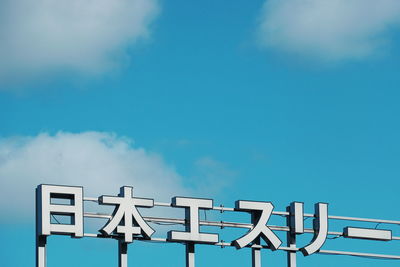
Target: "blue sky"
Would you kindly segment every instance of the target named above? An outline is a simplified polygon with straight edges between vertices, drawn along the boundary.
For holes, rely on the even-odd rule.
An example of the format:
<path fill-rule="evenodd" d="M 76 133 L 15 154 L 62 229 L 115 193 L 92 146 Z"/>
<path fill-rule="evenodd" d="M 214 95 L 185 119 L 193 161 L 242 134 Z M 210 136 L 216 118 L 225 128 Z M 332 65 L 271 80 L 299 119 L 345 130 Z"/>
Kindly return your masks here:
<path fill-rule="evenodd" d="M 0 223 L 4 229 L 1 256 L 4 266 L 32 266 L 34 262 L 34 219 L 32 206 L 34 187 L 43 182 L 77 185 L 84 185 L 92 196 L 117 193 L 122 185 L 129 184 L 135 187 L 139 196 L 165 200 L 180 193 L 213 198 L 216 204 L 233 206 L 236 199 L 249 199 L 273 202 L 277 210 L 283 210 L 293 200 L 305 202 L 307 212 L 311 213 L 315 202 L 329 202 L 330 214 L 400 220 L 396 208 L 400 203 L 398 196 L 400 148 L 399 100 L 400 68 L 400 6 L 396 1 L 384 0 L 377 6 L 376 1 L 336 0 L 328 4 L 318 0 L 262 1 L 119 1 L 120 6 L 114 6 L 111 1 L 103 0 L 96 7 L 89 1 L 78 0 L 52 5 L 50 0 L 41 0 L 28 12 L 24 7 L 33 3 L 28 0 L 0 2 L 0 35 L 8 39 L 0 47 L 0 155 L 1 210 L 5 217 Z M 49 243 L 49 266 L 113 266 L 116 262 L 116 244 L 107 240 L 75 240 L 64 237 L 51 237 Z M 130 246 L 131 266 L 183 266 L 183 245 L 135 243 Z M 250 251 L 199 246 L 198 266 L 250 266 Z M 314 255 L 306 258 L 299 255 L 300 266 L 398 266 L 397 261 Z M 385 244 L 372 241 L 352 241 L 336 239 L 325 244 L 330 249 L 399 254 L 400 246 L 396 240 Z M 263 258 L 266 265 L 285 266 L 285 253 L 264 251 Z M 383 229 L 392 229 L 397 237 L 400 233 L 397 226 L 379 225 Z M 10 209 L 9 198 L 18 200 Z"/>

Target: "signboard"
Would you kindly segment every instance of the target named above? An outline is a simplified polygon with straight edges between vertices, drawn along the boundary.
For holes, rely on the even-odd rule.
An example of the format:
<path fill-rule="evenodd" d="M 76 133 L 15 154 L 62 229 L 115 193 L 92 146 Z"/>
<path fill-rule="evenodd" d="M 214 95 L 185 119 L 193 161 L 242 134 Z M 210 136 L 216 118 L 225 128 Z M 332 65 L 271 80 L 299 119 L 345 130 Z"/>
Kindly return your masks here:
<path fill-rule="evenodd" d="M 363 257 L 400 260 L 400 255 L 389 255 L 341 251 L 324 250 L 324 244 L 328 238 L 339 238 L 363 239 L 384 242 L 400 240 L 400 237 L 394 236 L 391 230 L 374 227 L 366 228 L 354 227 L 353 222 L 362 222 L 380 224 L 391 224 L 400 225 L 400 221 L 358 218 L 328 215 L 328 203 L 316 203 L 313 214 L 304 213 L 304 202 L 292 202 L 284 212 L 274 210 L 274 206 L 271 202 L 261 201 L 237 200 L 234 208 L 215 206 L 212 199 L 183 197 L 177 196 L 172 198 L 170 203 L 155 202 L 154 199 L 136 197 L 133 188 L 128 186 L 121 187 L 119 194 L 113 196 L 85 197 L 83 187 L 75 186 L 47 185 L 42 184 L 36 188 L 36 267 L 46 267 L 46 249 L 47 237 L 53 235 L 69 235 L 76 238 L 90 237 L 99 238 L 111 238 L 117 240 L 119 249 L 118 256 L 119 267 L 128 267 L 128 245 L 135 240 L 141 240 L 184 244 L 186 248 L 186 267 L 195 267 L 195 245 L 201 244 L 242 249 L 250 248 L 252 255 L 251 259 L 253 267 L 261 267 L 261 250 L 266 249 L 277 251 L 283 251 L 287 253 L 287 264 L 291 267 L 296 267 L 296 257 L 300 253 L 307 257 L 317 253 L 335 255 L 347 255 Z M 242 223 L 219 220 L 200 220 L 200 211 L 215 210 L 221 214 L 225 212 L 244 213 L 248 216 L 250 223 Z M 139 210 L 146 209 L 150 210 L 156 206 L 169 207 L 173 209 L 183 209 L 186 218 L 144 217 Z M 219 234 L 212 232 L 205 232 L 200 229 L 201 226 L 212 226 L 222 228 L 247 228 L 247 232 L 228 242 L 220 240 Z M 153 237 L 156 231 L 151 225 L 155 223 L 173 223 L 185 226 L 185 231 L 170 230 L 163 239 Z M 84 233 L 84 217 L 106 219 L 103 226 L 95 233 Z M 85 202 L 94 202 L 101 206 L 111 206 L 115 210 L 110 214 L 95 212 L 87 212 L 85 208 Z M 336 220 L 345 221 L 350 223 L 339 232 L 328 231 L 329 222 Z M 298 247 L 296 237 L 303 234 L 313 234 L 308 244 Z M 285 218 L 285 225 L 271 225 L 269 222 L 272 216 L 281 216 Z M 305 228 L 305 221 L 308 217 L 314 219 L 312 228 Z M 68 222 L 61 222 L 56 219 L 57 215 L 67 218 Z M 286 232 L 286 241 L 279 237 L 277 232 Z"/>

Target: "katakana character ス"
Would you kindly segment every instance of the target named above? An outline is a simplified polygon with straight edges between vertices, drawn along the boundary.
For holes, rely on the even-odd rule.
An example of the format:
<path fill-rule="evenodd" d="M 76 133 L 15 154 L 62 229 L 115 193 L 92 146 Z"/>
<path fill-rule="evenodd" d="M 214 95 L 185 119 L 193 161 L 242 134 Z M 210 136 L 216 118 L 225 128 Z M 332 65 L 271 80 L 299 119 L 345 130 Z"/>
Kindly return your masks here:
<path fill-rule="evenodd" d="M 99 197 L 99 204 L 104 205 L 117 205 L 112 215 L 112 217 L 104 227 L 99 231 L 105 234 L 110 235 L 113 231 L 124 236 L 124 243 L 130 243 L 133 241 L 133 235 L 142 235 L 143 237 L 150 238 L 155 231 L 149 226 L 138 211 L 137 207 L 145 207 L 149 208 L 154 206 L 154 199 L 138 198 L 133 198 L 133 188 L 126 186 L 121 187 L 119 196 L 103 196 Z"/>
<path fill-rule="evenodd" d="M 235 210 L 251 212 L 252 217 L 251 221 L 254 226 L 248 233 L 233 242 L 237 248 L 242 248 L 256 240 L 260 237 L 269 245 L 272 250 L 278 249 L 283 242 L 268 228 L 267 223 L 272 213 L 274 206 L 269 202 L 243 201 L 236 201 Z"/>

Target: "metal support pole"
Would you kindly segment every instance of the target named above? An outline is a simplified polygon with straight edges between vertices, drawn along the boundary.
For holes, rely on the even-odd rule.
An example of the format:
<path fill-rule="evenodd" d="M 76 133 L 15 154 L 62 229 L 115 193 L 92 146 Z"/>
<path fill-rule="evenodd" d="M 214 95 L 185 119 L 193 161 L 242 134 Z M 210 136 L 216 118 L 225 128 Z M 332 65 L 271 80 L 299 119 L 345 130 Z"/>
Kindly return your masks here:
<path fill-rule="evenodd" d="M 118 242 L 118 261 L 119 267 L 128 267 L 128 244 L 120 240 Z"/>
<path fill-rule="evenodd" d="M 47 237 L 42 235 L 36 235 L 36 267 L 46 267 L 46 249 Z"/>
<path fill-rule="evenodd" d="M 261 267 L 261 249 L 259 248 L 252 248 L 252 267 Z"/>
<path fill-rule="evenodd" d="M 295 267 L 297 266 L 296 255 L 296 251 L 288 251 L 287 254 L 288 267 Z M 289 232 L 287 232 L 287 239 L 288 247 L 291 248 L 296 248 L 296 235 L 292 234 Z"/>
<path fill-rule="evenodd" d="M 42 221 L 41 214 L 41 195 L 38 188 L 37 188 L 35 192 L 36 192 L 36 196 L 35 200 L 36 210 L 35 214 L 36 220 L 36 267 L 46 267 L 47 263 L 46 254 L 46 250 L 47 236 L 41 234 Z"/>
<path fill-rule="evenodd" d="M 251 248 L 252 252 L 252 267 L 261 267 L 261 248 Z M 260 212 L 253 212 L 252 215 L 252 223 L 255 223 L 259 221 L 261 214 Z M 261 240 L 260 237 L 257 237 L 253 242 L 253 244 L 259 245 L 261 244 Z"/>
<path fill-rule="evenodd" d="M 261 267 L 261 248 L 251 248 L 252 252 L 252 267 Z M 261 240 L 260 237 L 258 237 L 254 240 L 253 244 L 259 245 L 261 244 Z"/>
<path fill-rule="evenodd" d="M 193 243 L 188 243 L 185 245 L 186 249 L 186 267 L 195 267 L 195 244 Z"/>
<path fill-rule="evenodd" d="M 288 267 L 295 267 L 297 266 L 296 251 L 288 251 L 287 253 L 287 257 Z M 287 233 L 287 246 L 290 248 L 296 248 L 296 233 L 293 233 L 290 229 Z M 289 207 L 291 206 L 287 207 L 287 212 L 289 212 L 289 216 L 286 217 L 287 225 L 291 228 L 293 224 L 293 211 L 291 207 Z"/>

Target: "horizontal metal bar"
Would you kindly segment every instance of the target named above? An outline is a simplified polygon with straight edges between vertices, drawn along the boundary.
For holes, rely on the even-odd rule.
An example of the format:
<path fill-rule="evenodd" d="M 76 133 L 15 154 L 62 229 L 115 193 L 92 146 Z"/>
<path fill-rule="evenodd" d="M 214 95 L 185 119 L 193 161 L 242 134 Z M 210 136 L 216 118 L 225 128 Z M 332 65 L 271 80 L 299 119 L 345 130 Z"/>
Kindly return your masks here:
<path fill-rule="evenodd" d="M 235 211 L 235 210 L 234 208 L 226 207 L 222 205 L 218 206 L 214 206 L 213 209 L 213 210 L 217 210 L 222 212 L 227 211 Z"/>
<path fill-rule="evenodd" d="M 90 197 L 84 197 L 83 200 L 86 201 L 94 202 L 98 202 L 98 198 Z"/>
<path fill-rule="evenodd" d="M 84 215 L 84 217 L 95 218 L 99 218 L 108 219 L 112 218 L 112 216 L 107 214 L 101 213 L 89 212 L 85 212 Z"/>
<path fill-rule="evenodd" d="M 332 215 L 328 216 L 329 219 L 338 220 L 356 221 L 363 222 L 367 222 L 385 224 L 391 224 L 400 225 L 400 221 L 394 220 L 373 219 L 367 218 L 348 217 L 344 216 L 337 216 Z M 226 207 L 222 205 L 218 206 L 215 206 L 211 209 L 216 210 L 221 212 L 228 211 L 235 211 L 235 209 L 230 207 Z M 155 207 L 156 206 L 165 207 L 171 207 L 171 203 L 161 202 L 154 202 Z M 289 212 L 273 211 L 272 214 L 274 215 L 285 216 L 289 216 Z M 84 197 L 84 201 L 98 202 L 98 198 L 88 197 Z M 307 213 L 303 215 L 305 216 L 303 217 L 316 217 L 314 216 L 316 215 Z"/>
<path fill-rule="evenodd" d="M 171 203 L 158 202 L 154 202 L 155 207 L 156 206 L 167 207 L 172 207 Z"/>
<path fill-rule="evenodd" d="M 98 234 L 88 233 L 84 233 L 84 237 L 98 237 Z"/>
<path fill-rule="evenodd" d="M 400 221 L 390 220 L 375 219 L 363 218 L 350 217 L 338 216 L 328 216 L 329 219 L 342 220 L 354 221 L 367 222 L 385 224 L 393 224 L 400 225 Z"/>
<path fill-rule="evenodd" d="M 222 221 L 204 221 L 202 220 L 198 223 L 202 226 L 213 226 L 223 228 L 241 228 L 252 229 L 255 225 L 248 223 L 241 223 Z M 185 219 L 168 218 L 158 217 L 149 217 L 143 216 L 144 220 L 151 223 L 165 223 L 178 224 L 185 225 L 186 223 Z M 96 213 L 87 212 L 83 214 L 86 217 L 107 219 L 111 218 L 111 215 Z M 267 225 L 272 230 L 289 232 L 290 230 L 288 226 Z M 343 236 L 344 234 L 343 232 L 329 231 L 327 235 L 336 236 Z M 311 228 L 305 228 L 303 232 L 312 234 L 316 232 Z M 391 240 L 400 240 L 400 237 L 393 236 Z"/>
<path fill-rule="evenodd" d="M 396 255 L 375 254 L 371 253 L 364 253 L 344 251 L 325 250 L 321 250 L 316 253 L 320 254 L 335 255 L 351 256 L 371 258 L 382 259 L 387 259 L 400 260 L 400 256 Z M 181 243 L 179 242 L 174 242 L 170 241 L 165 238 L 156 238 L 146 239 L 138 237 L 133 238 L 138 241 L 152 242 L 173 243 Z M 211 245 L 223 247 L 235 247 L 232 243 L 222 241 Z M 268 245 L 262 245 L 252 244 L 245 247 L 252 248 L 269 249 Z M 295 252 L 299 251 L 299 248 L 283 247 L 279 247 L 278 250 L 288 251 Z M 85 233 L 84 236 L 87 237 L 99 237 L 97 234 Z M 112 237 L 117 238 L 116 235 Z"/>
<path fill-rule="evenodd" d="M 321 250 L 317 253 L 321 254 L 336 255 L 356 256 L 359 257 L 364 257 L 382 259 L 389 259 L 400 260 L 400 256 L 394 255 L 377 254 L 367 253 L 350 252 L 342 251 L 325 250 Z"/>

